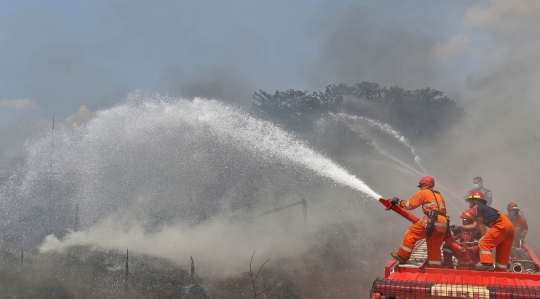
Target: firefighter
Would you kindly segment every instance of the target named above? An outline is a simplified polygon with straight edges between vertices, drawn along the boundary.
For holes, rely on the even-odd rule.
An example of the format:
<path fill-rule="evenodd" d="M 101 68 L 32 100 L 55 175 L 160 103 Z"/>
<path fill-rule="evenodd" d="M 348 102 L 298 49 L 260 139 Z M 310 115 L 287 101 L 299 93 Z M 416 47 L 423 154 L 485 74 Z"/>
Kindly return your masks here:
<path fill-rule="evenodd" d="M 474 242 L 478 235 L 478 226 L 473 214 L 472 209 L 467 209 L 461 213 L 462 225 L 457 226 L 452 225 L 450 229 L 452 233 L 446 239 L 442 249 L 444 258 L 444 263 L 443 267 L 446 268 L 453 269 L 452 255 L 458 260 L 457 267 L 459 269 L 472 269 L 475 264 L 479 262 L 479 246 L 477 245 L 466 243 Z"/>
<path fill-rule="evenodd" d="M 409 259 L 416 242 L 426 237 L 428 252 L 428 267 L 440 268 L 442 265 L 440 248 L 445 238 L 447 227 L 447 221 L 445 204 L 445 200 L 438 191 L 433 190 L 435 183 L 434 179 L 430 176 L 426 176 L 420 179 L 418 187 L 421 189 L 408 200 L 401 200 L 395 196 L 391 202 L 409 211 L 421 206 L 425 215 L 422 220 L 418 221 L 410 226 L 406 232 L 402 244 L 397 252 L 392 252 L 392 257 L 403 264 Z"/>
<path fill-rule="evenodd" d="M 492 192 L 488 189 L 483 186 L 483 179 L 478 176 L 473 179 L 473 189 L 469 190 L 465 196 L 464 197 L 466 203 L 468 201 L 469 193 L 476 190 L 481 191 L 484 195 L 485 200 L 487 201 L 487 205 L 491 207 L 492 201 Z"/>
<path fill-rule="evenodd" d="M 502 213 L 497 210 L 486 205 L 486 201 L 482 192 L 478 190 L 469 192 L 469 202 L 474 216 L 477 222 L 481 237 L 479 242 L 480 250 L 480 262 L 473 266 L 475 270 L 506 272 L 514 236 L 514 228 L 510 220 Z M 494 261 L 492 251 L 496 246 L 495 270 L 493 266 Z M 486 227 L 487 225 L 490 229 L 486 234 Z"/>
<path fill-rule="evenodd" d="M 514 237 L 514 241 L 513 246 L 516 247 L 521 248 L 521 245 L 528 231 L 528 227 L 527 222 L 522 212 L 520 216 L 520 210 L 515 202 L 510 202 L 507 206 L 508 215 L 507 216 L 513 224 L 515 232 Z"/>

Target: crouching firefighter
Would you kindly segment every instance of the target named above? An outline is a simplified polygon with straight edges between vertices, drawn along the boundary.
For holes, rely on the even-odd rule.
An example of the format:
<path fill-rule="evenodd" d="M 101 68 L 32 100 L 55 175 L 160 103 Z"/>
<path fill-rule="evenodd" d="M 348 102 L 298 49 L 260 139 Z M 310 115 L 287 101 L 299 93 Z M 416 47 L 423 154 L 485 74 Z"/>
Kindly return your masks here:
<path fill-rule="evenodd" d="M 487 201 L 484 198 L 482 191 L 471 191 L 469 195 L 469 201 L 470 207 L 477 222 L 481 237 L 479 241 L 480 253 L 480 262 L 473 266 L 475 270 L 506 272 L 514 237 L 514 228 L 510 220 L 502 213 L 497 210 L 486 205 Z M 494 261 L 492 251 L 496 247 L 495 270 L 493 266 Z M 486 227 L 487 225 L 490 229 L 486 234 Z"/>
<path fill-rule="evenodd" d="M 434 179 L 430 176 L 426 176 L 420 179 L 418 187 L 421 189 L 407 201 L 394 197 L 391 202 L 407 210 L 412 210 L 420 206 L 425 214 L 422 220 L 418 221 L 410 226 L 406 232 L 402 244 L 397 252 L 392 252 L 392 257 L 403 264 L 407 262 L 417 241 L 426 238 L 428 253 L 428 267 L 439 268 L 442 266 L 440 249 L 446 235 L 448 220 L 446 215 L 445 200 L 438 191 L 433 190 L 435 183 Z"/>
<path fill-rule="evenodd" d="M 453 269 L 452 255 L 457 259 L 457 269 L 472 269 L 479 261 L 479 247 L 475 240 L 480 236 L 477 227 L 477 223 L 474 217 L 474 213 L 472 209 L 467 209 L 461 213 L 462 225 L 457 226 L 453 224 L 450 228 L 451 234 L 447 236 L 443 246 L 444 268 Z"/>

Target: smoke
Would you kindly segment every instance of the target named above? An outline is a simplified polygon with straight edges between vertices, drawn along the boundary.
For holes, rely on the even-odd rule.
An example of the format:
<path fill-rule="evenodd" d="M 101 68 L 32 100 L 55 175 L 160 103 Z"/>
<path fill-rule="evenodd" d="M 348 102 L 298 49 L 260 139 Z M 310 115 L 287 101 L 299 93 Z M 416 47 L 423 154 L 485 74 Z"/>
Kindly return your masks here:
<path fill-rule="evenodd" d="M 193 283 L 188 272 L 170 260 L 129 252 L 129 272 L 127 285 L 125 279 L 126 251 L 105 250 L 91 246 L 76 246 L 60 252 L 39 253 L 33 252 L 24 252 L 24 256 L 13 254 L 2 249 L 2 258 L 3 266 L 0 270 L 1 275 L 2 295 L 12 297 L 37 298 L 126 298 L 165 298 L 171 294 L 180 294 L 193 298 L 204 298 L 200 286 Z"/>
<path fill-rule="evenodd" d="M 364 252 L 357 248 L 373 248 L 373 243 L 359 227 L 370 228 L 373 224 L 365 221 L 371 217 L 364 211 L 378 194 L 344 168 L 312 149 L 307 142 L 267 121 L 260 120 L 243 110 L 215 100 L 188 99 L 137 92 L 120 105 L 94 113 L 84 106 L 75 114 L 56 124 L 54 132 L 48 130 L 26 141 L 27 158 L 3 183 L 0 197 L 3 207 L 2 232 L 11 252 L 39 247 L 40 251 L 26 269 L 33 274 L 19 277 L 20 284 L 9 290 L 19 296 L 29 290 L 39 290 L 43 293 L 63 293 L 67 299 L 84 293 L 88 297 L 108 297 L 121 291 L 123 269 L 119 252 L 129 249 L 136 256 L 151 256 L 147 261 L 155 271 L 141 269 L 141 261 L 136 259 L 130 273 L 141 278 L 132 282 L 137 291 L 157 280 L 154 290 L 159 293 L 170 292 L 170 287 L 162 283 L 178 277 L 179 268 L 171 272 L 154 260 L 159 257 L 188 269 L 191 255 L 196 260 L 197 273 L 210 282 L 227 281 L 238 278 L 242 283 L 248 280 L 241 274 L 248 270 L 250 256 L 256 251 L 256 261 L 271 259 L 264 272 L 265 281 L 280 282 L 279 291 L 298 295 L 312 288 L 313 283 L 343 283 L 346 273 L 356 273 L 366 281 L 371 280 L 365 269 L 374 255 L 348 262 Z M 282 205 L 297 202 L 306 197 L 308 204 L 307 227 L 301 207 L 293 207 L 268 216 L 260 213 Z M 324 273 L 317 279 L 293 279 L 296 272 L 315 271 L 320 267 L 331 269 L 337 274 Z M 73 231 L 76 205 L 78 207 L 79 231 Z M 231 294 L 237 287 L 212 290 Z M 346 292 L 367 291 L 360 286 Z M 225 293 L 222 298 L 239 298 Z M 329 288 L 326 292 L 330 296 L 336 292 Z M 47 277 L 48 270 L 58 274 Z M 90 281 L 85 286 L 77 281 Z"/>
<path fill-rule="evenodd" d="M 121 81 L 117 79 L 94 62 L 94 54 L 81 38 L 68 29 L 50 15 L 44 14 L 42 5 L 38 4 L 31 7 L 23 7 L 13 10 L 9 16 L 3 19 L 0 25 L 4 33 L 0 49 L 1 54 L 4 58 L 1 64 L 2 68 L 12 70 L 9 74 L 5 74 L 3 78 L 7 85 L 3 88 L 5 94 L 22 94 L 26 97 L 32 99 L 46 114 L 51 115 L 59 105 L 74 110 L 82 104 L 90 102 L 99 102 L 96 106 L 103 105 L 109 105 L 113 100 L 123 96 L 126 90 Z"/>
<path fill-rule="evenodd" d="M 89 121 L 93 118 L 95 117 L 95 113 L 89 110 L 87 106 L 83 105 L 76 114 L 72 115 L 65 119 L 64 123 L 67 124 L 80 124 L 85 123 Z"/>
<path fill-rule="evenodd" d="M 158 233 L 150 234 L 140 226 L 140 219 L 128 219 L 120 224 L 118 220 L 109 218 L 82 232 L 72 233 L 64 237 L 61 241 L 52 235 L 47 238 L 41 248 L 43 252 L 62 251 L 73 246 L 82 245 L 95 245 L 109 249 L 115 249 L 121 251 L 128 248 L 134 252 L 149 254 L 153 256 L 163 257 L 173 261 L 179 261 L 187 267 L 190 255 L 195 257 L 199 271 L 207 275 L 234 275 L 245 272 L 247 261 L 255 249 L 259 256 L 270 258 L 281 257 L 293 257 L 302 254 L 307 248 L 302 236 L 301 221 L 297 222 L 298 230 L 288 226 L 279 225 L 275 218 L 260 219 L 249 224 L 236 224 L 228 222 L 224 219 L 218 219 L 192 227 L 179 225 L 164 226 Z M 301 213 L 298 208 L 298 217 Z"/>
<path fill-rule="evenodd" d="M 524 1 L 488 1 L 472 5 L 464 2 L 454 3 L 447 18 L 425 12 L 433 12 L 431 4 L 423 3 L 421 17 L 394 3 L 374 5 L 350 4 L 328 8 L 327 12 L 313 28 L 313 35 L 319 44 L 319 58 L 308 75 L 313 85 L 335 82 L 353 83 L 363 81 L 373 81 L 383 85 L 397 85 L 412 88 L 431 86 L 444 92 L 465 108 L 468 114 L 465 120 L 439 134 L 437 138 L 414 145 L 416 152 L 431 175 L 449 190 L 441 190 L 447 197 L 464 194 L 472 187 L 472 177 L 483 176 L 486 186 L 494 192 L 494 206 L 503 212 L 509 201 L 516 200 L 516 193 L 524 194 L 519 201 L 529 209 L 534 209 L 538 191 L 535 186 L 539 176 L 536 163 L 539 143 L 536 138 L 540 133 L 538 118 L 540 105 L 537 82 L 540 69 L 537 49 L 539 41 L 537 35 L 539 10 L 537 4 Z M 423 23 L 417 27 L 410 26 L 411 18 Z M 390 184 L 389 190 L 399 193 L 398 184 Z M 465 209 L 468 205 L 455 201 L 457 208 Z M 452 30 L 436 30 L 443 24 Z M 451 211 L 451 217 L 456 218 L 456 211 Z"/>
<path fill-rule="evenodd" d="M 463 195 L 472 185 L 472 177 L 481 176 L 486 187 L 492 190 L 494 196 L 493 207 L 505 212 L 507 203 L 511 201 L 518 202 L 527 217 L 539 212 L 537 209 L 538 191 L 535 186 L 539 178 L 537 156 L 540 144 L 535 137 L 539 132 L 539 123 L 540 103 L 537 97 L 539 91 L 536 83 L 540 73 L 538 52 L 531 49 L 538 47 L 539 39 L 533 34 L 539 27 L 540 6 L 536 3 L 521 1 L 488 1 L 484 3 L 475 4 L 468 8 L 462 19 L 463 34 L 472 41 L 473 47 L 469 55 L 475 61 L 466 70 L 462 96 L 458 99 L 469 113 L 468 120 L 459 124 L 435 142 L 431 141 L 416 147 L 422 148 L 421 153 L 425 164 L 430 166 L 436 175 L 448 182 L 453 190 L 463 190 Z M 535 246 L 540 245 L 538 240 L 532 237 L 527 240 Z M 539 225 L 535 217 L 529 217 L 530 225 Z"/>
<path fill-rule="evenodd" d="M 213 68 L 207 71 L 202 71 L 188 74 L 182 71 L 181 67 L 170 66 L 165 69 L 158 83 L 158 89 L 174 94 L 181 94 L 185 97 L 192 98 L 196 97 L 218 99 L 244 106 L 251 104 L 251 100 L 252 84 L 247 77 L 241 76 L 231 69 L 221 68 Z"/>
<path fill-rule="evenodd" d="M 468 10 L 463 23 L 472 30 L 485 32 L 489 38 L 489 48 L 486 49 L 485 58 L 474 73 L 466 79 L 473 96 L 481 99 L 474 102 L 487 105 L 478 108 L 496 117 L 502 117 L 502 121 L 510 121 L 514 123 L 509 127 L 514 128 L 519 124 L 528 126 L 521 121 L 515 121 L 519 118 L 526 119 L 538 114 L 540 105 L 536 99 L 538 92 L 538 87 L 533 83 L 537 81 L 540 71 L 540 65 L 538 61 L 538 53 L 533 50 L 540 42 L 534 33 L 540 25 L 537 18 L 540 11 L 540 6 L 536 3 L 530 3 L 523 1 L 493 1 L 488 5 L 475 5 Z M 517 109 L 516 104 L 523 107 L 527 109 Z"/>
<path fill-rule="evenodd" d="M 14 100 L 6 100 L 1 103 L 1 106 L 18 110 L 34 110 L 38 108 L 37 104 L 33 101 L 29 99 L 18 99 Z"/>
<path fill-rule="evenodd" d="M 5 140 L 9 140 L 9 142 L 0 142 L 0 150 L 6 158 L 7 162 L 11 159 L 16 157 L 20 157 L 20 153 L 24 151 L 24 145 L 27 138 L 33 134 L 39 133 L 45 131 L 51 127 L 52 121 L 45 119 L 41 119 L 34 123 L 24 122 L 17 124 L 13 124 L 9 126 L 0 129 L 0 139 Z"/>
<path fill-rule="evenodd" d="M 107 110 L 98 111 L 93 118 L 74 127 L 69 121 L 54 130 L 54 144 L 49 131 L 28 141 L 28 158 L 17 175 L 12 177 L 3 199 L 6 214 L 22 213 L 23 222 L 9 227 L 5 234 L 25 237 L 26 247 L 41 242 L 40 236 L 49 229 L 54 229 L 41 248 L 46 251 L 62 250 L 77 245 L 96 245 L 109 249 L 121 250 L 125 248 L 171 259 L 188 261 L 187 256 L 197 254 L 202 260 L 202 268 L 210 273 L 227 274 L 238 272 L 243 260 L 255 249 L 263 256 L 289 257 L 302 254 L 307 248 L 302 236 L 303 219 L 299 214 L 291 216 L 292 211 L 283 212 L 282 216 L 251 219 L 251 215 L 279 205 L 295 202 L 304 197 L 309 199 L 313 230 L 336 220 L 355 219 L 362 210 L 367 198 L 380 198 L 371 188 L 341 167 L 313 150 L 293 135 L 266 121 L 259 120 L 241 110 L 216 101 L 197 99 L 193 101 L 134 92 L 123 104 Z M 69 232 L 76 205 L 80 208 L 82 232 Z M 74 120 L 94 115 L 83 106 Z M 328 201 L 332 196 L 340 199 Z"/>
<path fill-rule="evenodd" d="M 309 246 L 323 244 L 316 241 L 300 244 L 294 216 L 262 221 L 260 225 L 244 226 L 229 222 L 228 215 L 249 215 L 305 197 L 315 203 L 309 215 L 317 220 L 314 229 L 324 231 L 328 224 L 346 219 L 373 232 L 370 241 L 381 242 L 374 252 L 390 251 L 401 241 L 402 229 L 387 237 L 385 228 L 356 223 L 354 217 L 377 224 L 397 216 L 381 213 L 354 190 L 341 185 L 353 181 L 374 197 L 378 196 L 354 180 L 355 173 L 382 196 L 406 198 L 416 191 L 416 173 L 397 161 L 418 162 L 453 194 L 463 195 L 472 185 L 472 178 L 479 175 L 494 193 L 494 206 L 503 212 L 508 201 L 516 201 L 527 217 L 536 214 L 539 186 L 538 148 L 540 103 L 538 99 L 540 7 L 536 2 L 514 1 L 454 2 L 441 4 L 422 1 L 412 6 L 393 2 L 276 2 L 264 4 L 247 1 L 234 6 L 218 1 L 203 4 L 122 1 L 70 6 L 67 10 L 50 8 L 43 4 L 8 6 L 1 20 L 0 61 L 2 99 L 28 99 L 32 101 L 3 102 L 0 150 L 4 161 L 28 151 L 27 162 L 2 194 L 5 215 L 22 214 L 25 220 L 7 225 L 6 235 L 14 236 L 33 227 L 45 227 L 50 197 L 64 227 L 70 227 L 76 203 L 80 205 L 82 232 L 56 231 L 43 245 L 48 251 L 68 250 L 71 245 L 103 242 L 104 248 L 131 249 L 172 259 L 183 259 L 194 251 L 200 252 L 206 272 L 227 273 L 238 271 L 255 248 L 262 256 L 291 258 L 309 252 Z M 206 97 L 219 99 L 245 107 L 251 103 L 250 95 L 256 90 L 295 89 L 319 90 L 330 83 L 355 83 L 368 80 L 384 86 L 400 86 L 411 89 L 429 86 L 442 91 L 467 109 L 466 119 L 431 139 L 402 150 L 403 144 L 389 145 L 385 137 L 341 145 L 339 155 L 331 155 L 335 132 L 327 129 L 319 136 L 303 134 L 301 145 L 327 154 L 310 156 L 319 162 L 317 170 L 298 165 L 310 162 L 309 151 L 290 152 L 289 158 L 267 152 L 247 150 L 249 142 L 238 137 L 229 139 L 203 115 L 185 117 L 201 126 L 168 126 L 179 119 L 173 112 L 152 115 L 119 104 L 129 91 L 140 89 L 172 94 L 169 99 Z M 51 139 L 49 131 L 53 112 L 63 123 L 55 132 L 53 195 L 49 196 Z M 25 235 L 27 244 L 39 244 L 46 229 Z M 331 176 L 338 172 L 352 175 L 335 184 Z M 540 227 L 540 220 L 529 217 L 530 227 Z M 280 146 L 298 141 L 292 134 Z M 331 168 L 330 157 L 345 166 Z M 239 116 L 238 121 L 246 121 L 257 132 L 257 125 Z M 155 107 L 162 104 L 150 101 L 140 106 Z M 527 241 L 538 247 L 532 231 Z M 26 148 L 22 142 L 32 135 Z M 231 244 L 246 244 L 239 249 Z"/>
<path fill-rule="evenodd" d="M 316 85 L 321 85 L 329 82 L 354 83 L 365 81 L 378 83 L 382 85 L 397 85 L 408 88 L 422 87 L 434 82 L 433 78 L 438 77 L 440 71 L 433 62 L 429 59 L 431 48 L 436 42 L 435 36 L 427 30 L 417 30 L 408 26 L 399 26 L 415 17 L 408 14 L 399 15 L 399 9 L 393 9 L 394 3 L 378 4 L 374 5 L 350 4 L 340 6 L 321 17 L 320 22 L 313 27 L 314 36 L 319 43 L 320 56 L 314 66 L 310 77 Z M 423 17 L 419 26 L 433 26 L 434 19 Z"/>
<path fill-rule="evenodd" d="M 473 47 L 471 39 L 467 36 L 461 33 L 454 36 L 447 42 L 439 42 L 434 45 L 432 49 L 432 54 L 435 59 L 449 60 L 455 57 L 460 56 L 465 56 L 471 53 Z"/>

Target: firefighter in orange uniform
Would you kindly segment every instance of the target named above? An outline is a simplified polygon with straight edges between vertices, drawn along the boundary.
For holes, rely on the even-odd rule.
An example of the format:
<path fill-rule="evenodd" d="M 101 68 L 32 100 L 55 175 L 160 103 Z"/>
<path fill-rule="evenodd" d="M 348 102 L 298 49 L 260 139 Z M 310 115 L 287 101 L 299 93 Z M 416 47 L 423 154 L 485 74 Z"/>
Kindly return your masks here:
<path fill-rule="evenodd" d="M 407 262 L 417 241 L 426 238 L 428 253 L 428 267 L 440 268 L 442 264 L 441 260 L 441 246 L 445 238 L 447 229 L 447 221 L 445 204 L 445 200 L 438 191 L 433 190 L 435 183 L 434 179 L 430 176 L 426 176 L 420 179 L 418 187 L 421 189 L 411 197 L 409 201 L 399 199 L 394 197 L 391 202 L 398 205 L 407 210 L 412 210 L 421 206 L 425 215 L 422 220 L 418 221 L 409 227 L 401 245 L 397 252 L 392 252 L 392 257 L 403 264 Z"/>
<path fill-rule="evenodd" d="M 520 210 L 515 202 L 510 202 L 507 206 L 508 215 L 507 216 L 513 224 L 515 230 L 514 239 L 514 247 L 522 248 L 520 247 L 528 231 L 528 225 L 523 213 L 519 214 Z"/>
<path fill-rule="evenodd" d="M 512 246 L 514 235 L 514 227 L 509 219 L 502 213 L 497 210 L 486 205 L 486 201 L 482 192 L 478 191 L 471 191 L 469 195 L 469 203 L 474 213 L 474 216 L 478 224 L 479 231 L 482 236 L 479 242 L 480 250 L 480 262 L 474 266 L 474 270 L 493 271 L 493 263 L 494 261 L 492 251 L 496 247 L 495 271 L 500 272 L 506 272 Z M 485 225 L 491 228 L 486 234 Z"/>
<path fill-rule="evenodd" d="M 479 246 L 474 244 L 470 245 L 467 244 L 475 241 L 478 233 L 477 227 L 477 223 L 473 215 L 474 213 L 471 208 L 461 212 L 462 225 L 454 226 L 451 227 L 452 234 L 446 237 L 445 243 L 442 250 L 443 251 L 444 261 L 443 267 L 453 269 L 452 255 L 458 260 L 457 267 L 459 269 L 472 269 L 475 264 L 479 262 Z"/>

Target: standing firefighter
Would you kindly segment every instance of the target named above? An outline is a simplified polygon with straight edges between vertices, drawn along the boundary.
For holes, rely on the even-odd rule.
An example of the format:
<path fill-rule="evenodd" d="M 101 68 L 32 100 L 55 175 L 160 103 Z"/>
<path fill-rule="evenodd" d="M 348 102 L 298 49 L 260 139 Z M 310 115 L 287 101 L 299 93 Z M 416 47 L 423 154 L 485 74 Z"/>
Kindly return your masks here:
<path fill-rule="evenodd" d="M 510 220 L 502 213 L 497 210 L 486 205 L 486 201 L 482 192 L 478 191 L 471 191 L 469 195 L 469 203 L 478 224 L 479 231 L 482 236 L 479 242 L 480 250 L 480 262 L 474 266 L 474 270 L 493 271 L 493 263 L 494 261 L 492 251 L 496 247 L 496 264 L 495 271 L 500 272 L 506 272 L 514 236 L 514 228 Z M 491 229 L 486 233 L 485 226 L 487 226 Z"/>
<path fill-rule="evenodd" d="M 469 193 L 473 191 L 481 191 L 484 195 L 484 197 L 486 201 L 486 205 L 491 206 L 492 202 L 492 191 L 484 187 L 483 183 L 483 179 L 478 176 L 473 179 L 473 188 L 474 189 L 470 190 L 464 197 L 466 203 L 468 200 Z"/>
<path fill-rule="evenodd" d="M 391 256 L 401 263 L 406 263 L 410 257 L 416 242 L 426 237 L 428 252 L 428 266 L 436 268 L 440 268 L 442 263 L 441 260 L 441 253 L 440 248 L 445 238 L 447 227 L 447 222 L 445 203 L 444 199 L 439 192 L 433 190 L 435 183 L 434 179 L 430 176 L 426 176 L 420 179 L 418 187 L 421 189 L 411 197 L 409 201 L 399 199 L 395 197 L 392 199 L 392 203 L 400 206 L 408 210 L 413 210 L 421 205 L 425 216 L 421 221 L 418 221 L 409 227 L 404 237 L 402 244 L 397 252 L 392 252 Z"/>
<path fill-rule="evenodd" d="M 523 213 L 519 214 L 520 210 L 515 202 L 510 202 L 507 206 L 508 215 L 507 216 L 513 224 L 515 230 L 514 239 L 514 247 L 520 248 L 523 241 L 528 231 L 528 225 Z"/>

